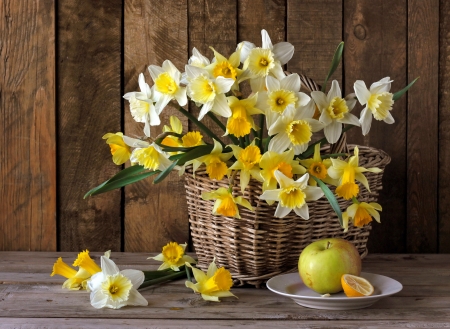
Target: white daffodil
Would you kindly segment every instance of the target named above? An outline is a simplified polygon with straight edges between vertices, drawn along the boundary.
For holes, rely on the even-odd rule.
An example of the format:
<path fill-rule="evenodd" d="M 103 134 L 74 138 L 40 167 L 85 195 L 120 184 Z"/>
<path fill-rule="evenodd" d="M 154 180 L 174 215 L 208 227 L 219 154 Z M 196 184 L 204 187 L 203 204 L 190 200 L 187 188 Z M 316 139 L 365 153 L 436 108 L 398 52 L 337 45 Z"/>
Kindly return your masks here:
<path fill-rule="evenodd" d="M 262 38 L 262 48 L 256 47 L 251 43 L 247 42 L 242 43 L 237 47 L 241 47 L 241 59 L 245 58 L 243 69 L 248 69 L 250 72 L 252 77 L 250 82 L 253 93 L 264 90 L 265 84 L 265 77 L 269 75 L 282 79 L 285 75 L 281 66 L 285 64 L 292 58 L 294 51 L 294 46 L 287 42 L 281 42 L 273 46 L 267 31 L 263 29 L 261 32 Z"/>
<path fill-rule="evenodd" d="M 210 60 L 206 57 L 202 55 L 198 49 L 194 47 L 192 51 L 192 56 L 190 57 L 188 61 L 188 65 L 194 66 L 197 67 L 204 68 L 209 65 L 210 65 Z M 182 74 L 181 83 L 185 85 L 189 84 L 188 83 L 187 74 L 188 73 L 184 72 Z"/>
<path fill-rule="evenodd" d="M 292 146 L 295 156 L 305 151 L 312 136 L 312 133 L 321 130 L 324 126 L 324 124 L 312 118 L 315 109 L 313 103 L 309 102 L 306 106 L 296 110 L 293 105 L 289 105 L 284 112 L 270 128 L 269 127 L 268 133 L 270 136 L 277 135 L 270 140 L 268 150 L 280 153 Z"/>
<path fill-rule="evenodd" d="M 305 174 L 296 181 L 286 177 L 281 171 L 275 171 L 275 176 L 280 186 L 280 189 L 266 190 L 259 198 L 265 200 L 279 201 L 274 215 L 279 218 L 283 218 L 293 210 L 296 214 L 304 219 L 309 219 L 309 210 L 306 201 L 315 201 L 322 197 L 324 194 L 321 188 L 307 185 L 309 174 Z"/>
<path fill-rule="evenodd" d="M 104 256 L 101 256 L 101 272 L 94 274 L 88 284 L 91 293 L 90 295 L 91 305 L 96 308 L 105 308 L 103 307 L 118 309 L 126 305 L 143 306 L 147 306 L 148 302 L 137 290 L 144 280 L 144 273 L 141 271 L 129 269 L 120 271 L 116 264 L 111 260 Z"/>
<path fill-rule="evenodd" d="M 173 99 L 175 99 L 181 107 L 187 104 L 186 88 L 180 86 L 181 74 L 179 71 L 170 60 L 165 60 L 161 67 L 154 65 L 150 65 L 148 69 L 154 82 L 154 97 L 156 101 L 155 108 L 159 115 L 169 102 Z"/>
<path fill-rule="evenodd" d="M 372 119 L 372 115 L 376 120 L 383 121 L 389 124 L 395 123 L 395 121 L 390 112 L 394 103 L 393 94 L 389 92 L 391 87 L 392 80 L 387 76 L 379 81 L 372 84 L 368 90 L 364 82 L 364 81 L 359 80 L 354 83 L 354 88 L 356 96 L 361 104 L 362 105 L 366 105 L 361 114 L 359 121 L 360 121 L 363 135 L 366 135 L 370 130 Z"/>
<path fill-rule="evenodd" d="M 152 97 L 151 89 L 145 81 L 144 75 L 141 73 L 138 79 L 139 86 L 141 91 L 139 92 L 130 92 L 125 94 L 123 98 L 129 101 L 130 105 L 130 111 L 133 118 L 136 122 L 140 122 L 145 124 L 144 129 L 144 134 L 148 137 L 150 137 L 150 126 L 158 126 L 161 122 L 158 114 L 156 111 Z"/>
<path fill-rule="evenodd" d="M 286 76 L 279 80 L 271 76 L 266 76 L 266 81 L 267 91 L 259 92 L 256 106 L 265 112 L 267 127 L 271 127 L 274 122 L 281 116 L 289 105 L 294 106 L 297 110 L 297 108 L 306 106 L 310 102 L 311 98 L 303 92 L 299 92 L 301 87 L 301 82 L 298 74 L 290 74 L 292 75 Z"/>
<path fill-rule="evenodd" d="M 130 138 L 124 139 L 125 143 L 132 141 L 140 146 L 133 150 L 131 154 L 130 161 L 133 163 L 137 163 L 142 166 L 146 169 L 153 170 L 160 170 L 162 171 L 168 168 L 172 163 L 168 158 L 167 154 L 161 150 L 160 146 L 154 143 L 150 144 L 147 143 L 148 146 L 144 146 L 146 142 L 139 141 Z"/>
<path fill-rule="evenodd" d="M 207 70 L 193 66 L 186 65 L 186 70 L 188 83 L 187 88 L 187 92 L 190 97 L 198 106 L 203 105 L 200 111 L 198 120 L 200 120 L 210 111 L 224 117 L 230 117 L 232 113 L 228 105 L 225 94 L 230 90 L 235 80 L 219 76 L 216 78 L 211 78 Z"/>
<path fill-rule="evenodd" d="M 341 90 L 337 81 L 333 80 L 331 88 L 326 96 L 322 91 L 315 91 L 311 92 L 311 96 L 314 100 L 320 113 L 319 121 L 325 124 L 324 133 L 326 138 L 329 143 L 336 143 L 341 135 L 342 131 L 342 124 L 349 124 L 359 126 L 360 124 L 358 118 L 352 114 L 350 112 L 356 104 L 356 100 L 351 97 L 342 98 Z"/>

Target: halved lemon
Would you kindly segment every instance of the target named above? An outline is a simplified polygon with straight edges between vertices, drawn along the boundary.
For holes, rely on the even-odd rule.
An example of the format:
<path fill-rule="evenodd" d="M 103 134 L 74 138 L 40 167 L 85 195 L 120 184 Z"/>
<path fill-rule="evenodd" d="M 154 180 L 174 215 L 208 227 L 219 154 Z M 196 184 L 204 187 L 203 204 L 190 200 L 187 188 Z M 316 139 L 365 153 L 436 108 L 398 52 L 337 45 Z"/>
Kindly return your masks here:
<path fill-rule="evenodd" d="M 374 287 L 370 284 L 371 283 L 364 278 L 348 274 L 344 274 L 341 278 L 341 282 L 344 292 L 347 297 L 359 297 L 368 296 L 372 295 L 374 291 Z"/>

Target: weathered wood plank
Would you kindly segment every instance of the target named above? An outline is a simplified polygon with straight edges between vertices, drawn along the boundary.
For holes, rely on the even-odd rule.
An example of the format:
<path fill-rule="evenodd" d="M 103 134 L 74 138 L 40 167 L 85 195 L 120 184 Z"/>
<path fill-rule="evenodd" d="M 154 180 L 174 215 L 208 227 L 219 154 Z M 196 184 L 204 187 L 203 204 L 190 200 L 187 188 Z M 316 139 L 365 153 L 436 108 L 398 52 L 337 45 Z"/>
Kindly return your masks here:
<path fill-rule="evenodd" d="M 415 92 L 408 93 L 407 157 L 407 234 L 406 239 L 408 252 L 437 252 L 437 228 L 438 154 L 438 111 L 439 37 L 439 0 L 408 0 L 408 81 L 420 76 L 420 80 L 415 88 Z"/>
<path fill-rule="evenodd" d="M 319 2 L 312 0 L 287 0 L 287 41 L 293 44 L 295 48 L 295 52 L 293 57 L 287 66 L 289 71 L 305 75 L 314 80 L 319 84 L 323 84 L 329 69 L 335 49 L 342 40 L 342 1 L 336 0 L 324 0 Z M 342 86 L 342 63 L 336 71 L 330 80 L 337 79 Z"/>
<path fill-rule="evenodd" d="M 61 250 L 80 250 L 86 248 L 99 251 L 106 249 L 121 250 L 121 200 L 120 191 L 111 192 L 107 195 L 99 195 L 83 201 L 83 195 L 92 188 L 113 176 L 119 169 L 112 163 L 109 149 L 102 138 L 103 134 L 110 132 L 114 133 L 121 130 L 121 36 L 122 0 L 85 2 L 82 6 L 75 0 L 61 0 L 58 5 L 58 101 L 58 164 L 59 180 L 58 184 L 59 200 L 59 237 Z"/>
<path fill-rule="evenodd" d="M 450 206 L 448 202 L 450 199 L 450 167 L 447 165 L 450 161 L 450 2 L 442 0 L 440 2 L 440 15 L 439 19 L 440 23 L 440 43 L 439 47 L 440 51 L 439 68 L 440 68 L 439 77 L 439 187 L 438 194 L 439 198 L 438 229 L 438 238 L 439 244 L 438 249 L 440 253 L 446 253 L 450 252 L 450 240 L 446 237 L 450 236 Z"/>
<path fill-rule="evenodd" d="M 369 2 L 361 0 L 344 1 L 344 25 L 345 46 L 344 50 L 345 88 L 347 94 L 354 91 L 353 85 L 356 80 L 364 80 L 368 88 L 373 83 L 388 75 L 393 81 L 391 91 L 398 91 L 407 85 L 407 65 L 406 61 L 407 47 L 407 1 L 386 0 L 374 2 Z M 382 149 L 390 155 L 392 159 L 391 164 L 387 167 L 383 177 L 383 190 L 380 195 L 379 203 L 383 206 L 382 219 L 382 224 L 373 223 L 368 245 L 369 252 L 406 252 L 406 243 L 404 229 L 406 225 L 406 191 L 405 187 L 406 177 L 406 126 L 407 122 L 406 107 L 406 96 L 395 103 L 392 113 L 396 121 L 392 126 L 380 121 L 373 120 L 371 129 L 368 135 L 363 136 L 360 127 L 347 132 L 347 139 L 351 144 L 365 145 Z M 362 106 L 358 104 L 352 112 L 359 117 Z"/>
<path fill-rule="evenodd" d="M 187 29 L 187 0 L 169 1 L 127 1 L 125 3 L 125 92 L 138 91 L 137 78 L 140 72 L 145 72 L 148 84 L 152 85 L 147 69 L 150 64 L 161 66 L 164 60 L 169 59 L 183 72 L 185 63 L 187 63 L 188 46 Z M 141 181 L 125 188 L 125 251 L 159 251 L 168 241 L 176 241 L 180 243 L 188 242 L 188 225 L 187 208 L 184 191 L 184 179 L 179 177 L 177 172 L 173 172 L 161 183 L 153 186 L 149 180 Z M 170 115 L 177 115 L 187 130 L 187 119 L 183 118 L 174 107 L 168 106 L 160 116 L 162 123 L 160 127 L 152 127 L 152 137 L 160 133 L 164 124 L 168 125 Z M 125 114 L 125 134 L 132 136 L 143 136 L 143 127 L 132 119 L 127 104 Z"/>
<path fill-rule="evenodd" d="M 0 250 L 56 250 L 56 154 L 55 99 L 55 4 L 52 0 L 23 2 L 6 0 L 0 3 L 0 58 L 1 62 L 0 93 L 0 141 L 2 146 L 0 150 L 0 189 L 2 214 L 0 218 Z"/>

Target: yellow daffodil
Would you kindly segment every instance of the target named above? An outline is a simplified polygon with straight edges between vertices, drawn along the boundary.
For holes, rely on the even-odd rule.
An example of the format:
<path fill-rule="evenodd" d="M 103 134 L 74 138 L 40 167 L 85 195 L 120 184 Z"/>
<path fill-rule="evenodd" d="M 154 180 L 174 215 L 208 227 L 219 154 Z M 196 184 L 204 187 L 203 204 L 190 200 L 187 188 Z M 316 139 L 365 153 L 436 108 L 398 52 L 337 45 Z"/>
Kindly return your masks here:
<path fill-rule="evenodd" d="M 189 96 L 196 104 L 198 106 L 202 105 L 198 119 L 200 120 L 210 111 L 224 117 L 230 117 L 232 113 L 227 103 L 225 94 L 229 91 L 235 80 L 221 76 L 215 78 L 210 76 L 208 70 L 190 65 L 186 65 L 186 71 L 188 83 L 187 88 L 187 92 Z"/>
<path fill-rule="evenodd" d="M 343 232 L 348 232 L 348 223 L 350 219 L 355 227 L 361 227 L 371 222 L 373 217 L 380 224 L 380 216 L 378 211 L 382 211 L 381 205 L 377 203 L 370 203 L 362 202 L 360 203 L 355 203 L 348 207 L 346 211 L 342 214 L 344 227 L 345 231 Z"/>
<path fill-rule="evenodd" d="M 202 199 L 207 200 L 216 200 L 212 213 L 215 215 L 221 215 L 227 217 L 234 217 L 240 219 L 239 211 L 237 206 L 238 204 L 252 211 L 253 209 L 249 202 L 241 196 L 237 197 L 233 197 L 230 191 L 225 188 L 220 188 L 215 191 L 211 192 L 206 192 L 202 193 Z"/>
<path fill-rule="evenodd" d="M 322 160 L 320 153 L 320 143 L 315 145 L 313 158 L 303 160 L 299 160 L 299 163 L 305 167 L 310 176 L 308 183 L 310 185 L 316 186 L 317 182 L 310 177 L 312 176 L 316 177 L 321 180 L 331 185 L 337 185 L 337 181 L 329 177 L 327 170 L 332 164 L 331 159 L 326 159 Z"/>
<path fill-rule="evenodd" d="M 169 121 L 170 119 L 170 127 L 166 125 L 164 125 L 163 130 L 163 132 L 171 132 L 179 134 L 182 134 L 183 127 L 181 122 L 178 118 L 174 116 L 170 116 Z M 179 147 L 182 145 L 179 138 L 175 136 L 170 135 L 165 137 L 161 143 L 161 144 L 172 147 Z"/>
<path fill-rule="evenodd" d="M 93 275 L 101 271 L 101 268 L 93 261 L 89 255 L 89 252 L 90 251 L 86 250 L 79 253 L 77 258 L 72 265 L 80 267 L 84 269 L 92 275 Z"/>
<path fill-rule="evenodd" d="M 233 284 L 232 278 L 230 272 L 223 267 L 217 268 L 214 260 L 210 265 L 206 274 L 201 270 L 191 266 L 188 262 L 185 265 L 192 268 L 193 273 L 196 283 L 188 281 L 185 282 L 186 287 L 191 288 L 195 292 L 200 294 L 204 300 L 211 301 L 220 302 L 219 297 L 237 297 L 229 291 Z"/>
<path fill-rule="evenodd" d="M 179 267 L 183 265 L 187 262 L 188 263 L 196 263 L 192 257 L 185 255 L 185 251 L 187 244 L 179 244 L 175 242 L 170 242 L 164 246 L 161 253 L 154 257 L 150 257 L 147 259 L 152 259 L 164 262 L 157 270 L 162 270 L 170 268 L 174 271 L 180 271 Z"/>
<path fill-rule="evenodd" d="M 118 309 L 126 305 L 147 306 L 148 302 L 137 290 L 144 280 L 144 273 L 141 271 L 129 269 L 120 271 L 116 264 L 110 259 L 102 255 L 101 260 L 101 271 L 93 275 L 88 284 L 89 289 L 91 292 L 90 297 L 91 305 L 96 308 L 105 308 L 103 307 Z"/>
<path fill-rule="evenodd" d="M 316 132 L 322 129 L 324 125 L 318 121 L 312 118 L 314 111 L 313 103 L 309 102 L 306 106 L 296 110 L 293 105 L 289 105 L 284 112 L 267 131 L 270 136 L 275 135 L 269 142 L 268 150 L 271 151 L 282 152 L 291 147 L 294 149 L 294 154 L 298 155 L 306 150 L 311 139 L 313 132 Z"/>
<path fill-rule="evenodd" d="M 376 167 L 370 168 L 359 167 L 359 151 L 358 147 L 355 147 L 354 152 L 354 156 L 350 157 L 348 161 L 344 161 L 339 159 L 331 159 L 333 165 L 327 169 L 330 177 L 339 181 L 339 185 L 336 190 L 337 195 L 347 200 L 357 196 L 359 192 L 359 188 L 355 181 L 355 180 L 361 182 L 366 189 L 370 192 L 369 185 L 367 179 L 362 173 L 367 172 L 380 173 L 382 170 Z"/>
<path fill-rule="evenodd" d="M 169 102 L 173 99 L 175 99 L 181 107 L 187 104 L 186 88 L 180 86 L 181 74 L 177 68 L 173 64 L 170 60 L 165 60 L 161 67 L 154 65 L 150 65 L 148 69 L 154 82 L 154 97 L 156 101 L 155 108 L 159 115 Z"/>
<path fill-rule="evenodd" d="M 132 92 L 128 93 L 123 96 L 130 104 L 130 111 L 133 118 L 136 122 L 141 122 L 145 124 L 144 129 L 144 134 L 148 137 L 150 137 L 150 126 L 155 126 L 160 125 L 161 122 L 158 114 L 155 109 L 154 102 L 152 95 L 151 89 L 145 81 L 144 75 L 141 73 L 138 80 L 141 92 Z"/>
<path fill-rule="evenodd" d="M 358 118 L 352 114 L 350 112 L 356 104 L 356 100 L 352 97 L 342 98 L 341 90 L 337 81 L 333 80 L 331 88 L 327 95 L 320 91 L 315 91 L 311 92 L 311 96 L 315 102 L 320 112 L 320 116 L 319 121 L 325 125 L 324 130 L 325 137 L 329 143 L 336 143 L 341 135 L 342 131 L 342 124 L 349 124 L 359 126 L 360 124 Z"/>
<path fill-rule="evenodd" d="M 298 161 L 294 160 L 294 152 L 291 148 L 290 150 L 280 153 L 269 151 L 263 154 L 260 161 L 261 175 L 264 181 L 263 186 L 263 191 L 276 189 L 277 185 L 277 181 L 275 175 L 275 171 L 278 170 L 283 173 L 286 177 L 292 178 L 294 174 L 302 174 L 306 173 L 306 169 L 299 164 Z M 267 203 L 271 204 L 274 203 L 270 201 Z"/>
<path fill-rule="evenodd" d="M 259 163 L 261 159 L 261 153 L 259 147 L 255 146 L 255 142 L 243 149 L 236 145 L 230 145 L 233 151 L 234 156 L 237 160 L 230 168 L 230 170 L 240 170 L 240 185 L 242 193 L 248 185 L 251 177 L 263 182 L 260 172 Z"/>
<path fill-rule="evenodd" d="M 88 271 L 81 267 L 80 266 L 78 271 L 73 268 L 64 262 L 60 256 L 53 266 L 53 270 L 50 276 L 59 275 L 64 277 L 68 279 L 63 283 L 62 287 L 67 289 L 74 290 L 86 289 L 87 281 L 91 276 L 91 275 Z"/>
<path fill-rule="evenodd" d="M 354 88 L 356 96 L 361 104 L 362 105 L 366 105 L 361 113 L 360 120 L 363 135 L 366 135 L 370 130 L 372 119 L 372 115 L 376 120 L 383 121 L 389 124 L 395 123 L 395 121 L 390 112 L 394 103 L 393 94 L 389 92 L 391 87 L 392 80 L 387 76 L 379 81 L 372 84 L 368 90 L 364 82 L 364 81 L 359 80 L 354 83 Z"/>
<path fill-rule="evenodd" d="M 131 151 L 129 146 L 124 142 L 123 137 L 123 133 L 117 132 L 116 134 L 110 133 L 105 134 L 101 139 L 106 139 L 106 143 L 110 146 L 110 150 L 112 155 L 112 160 L 116 165 L 120 165 L 124 163 L 130 159 Z"/>
<path fill-rule="evenodd" d="M 211 179 L 221 180 L 229 170 L 226 162 L 233 156 L 233 152 L 226 153 L 222 153 L 223 149 L 220 143 L 214 139 L 214 147 L 210 154 L 197 158 L 197 161 L 201 163 L 205 163 L 206 167 L 206 171 Z"/>
<path fill-rule="evenodd" d="M 309 219 L 309 210 L 306 201 L 315 201 L 322 197 L 324 194 L 321 188 L 309 186 L 307 184 L 309 177 L 307 173 L 295 181 L 290 178 L 286 177 L 281 171 L 275 171 L 275 176 L 280 186 L 280 189 L 266 190 L 260 197 L 260 199 L 274 201 L 278 201 L 278 203 L 274 216 L 279 218 L 283 218 L 293 210 L 296 214 L 304 219 Z"/>
<path fill-rule="evenodd" d="M 263 29 L 261 32 L 262 38 L 262 48 L 257 48 L 254 44 L 247 42 L 241 45 L 241 60 L 245 58 L 243 69 L 248 69 L 251 75 L 250 83 L 253 92 L 263 91 L 265 88 L 265 77 L 269 75 L 269 74 L 281 80 L 285 75 L 281 66 L 288 62 L 292 58 L 294 51 L 293 45 L 287 42 L 281 42 L 273 46 L 267 31 Z"/>
<path fill-rule="evenodd" d="M 305 107 L 312 100 L 309 96 L 302 92 L 300 92 L 301 84 L 300 78 L 298 74 L 290 74 L 292 75 L 286 76 L 279 80 L 271 76 L 267 76 L 266 81 L 267 91 L 263 91 L 258 94 L 258 100 L 256 106 L 262 110 L 263 110 L 266 116 L 266 124 L 269 129 L 273 124 L 284 112 L 288 106 L 292 106 L 296 109 L 300 110 L 300 108 Z"/>
<path fill-rule="evenodd" d="M 203 137 L 199 131 L 192 131 L 187 133 L 181 138 L 183 147 L 192 147 L 202 145 L 204 144 Z"/>
<path fill-rule="evenodd" d="M 161 149 L 157 144 L 153 143 L 152 144 L 147 146 L 148 147 L 134 149 L 132 153 L 130 158 L 131 162 L 144 166 L 145 169 L 154 170 L 160 170 L 162 171 L 169 167 L 172 163 L 168 158 L 168 157 Z"/>
<path fill-rule="evenodd" d="M 232 134 L 237 137 L 242 137 L 249 134 L 251 131 L 251 129 L 258 130 L 258 127 L 256 126 L 252 115 L 263 114 L 261 110 L 255 107 L 257 100 L 258 95 L 254 93 L 254 95 L 246 99 L 240 100 L 233 96 L 228 97 L 228 104 L 231 110 L 232 114 L 228 119 L 226 127 L 226 131 L 225 135 Z"/>

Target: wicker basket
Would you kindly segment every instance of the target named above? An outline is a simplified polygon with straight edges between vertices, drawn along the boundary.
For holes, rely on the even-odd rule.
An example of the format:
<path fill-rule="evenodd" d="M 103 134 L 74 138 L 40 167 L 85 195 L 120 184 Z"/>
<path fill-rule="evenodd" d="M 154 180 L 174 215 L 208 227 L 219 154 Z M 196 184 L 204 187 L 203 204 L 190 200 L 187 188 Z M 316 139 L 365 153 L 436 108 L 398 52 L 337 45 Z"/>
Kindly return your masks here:
<path fill-rule="evenodd" d="M 198 258 L 198 267 L 205 270 L 214 257 L 218 266 L 225 266 L 231 273 L 236 285 L 249 284 L 258 286 L 272 277 L 281 273 L 290 271 L 297 267 L 298 258 L 303 248 L 313 241 L 324 238 L 336 237 L 345 238 L 354 244 L 363 258 L 367 253 L 366 246 L 371 228 L 370 224 L 360 228 L 350 226 L 348 232 L 344 233 L 333 210 L 325 197 L 313 202 L 308 203 L 310 219 L 305 221 L 292 212 L 284 218 L 274 218 L 276 204 L 270 206 L 258 197 L 263 193 L 261 183 L 252 179 L 243 196 L 251 203 L 254 213 L 240 206 L 241 219 L 211 215 L 214 201 L 203 201 L 200 194 L 222 187 L 228 188 L 229 182 L 227 178 L 220 181 L 210 180 L 204 168 L 199 169 L 193 176 L 192 169 L 188 168 L 185 175 L 186 183 L 186 192 L 190 225 L 192 239 Z M 360 166 L 385 168 L 391 158 L 383 151 L 368 147 L 360 146 Z M 369 182 L 371 193 L 360 185 L 360 201 L 375 202 L 382 187 L 382 173 L 378 174 L 367 172 L 366 176 Z M 239 175 L 234 178 L 233 194 L 240 195 Z M 341 210 L 350 205 L 350 201 L 340 200 Z M 354 146 L 348 144 L 348 148 L 352 153 Z"/>

